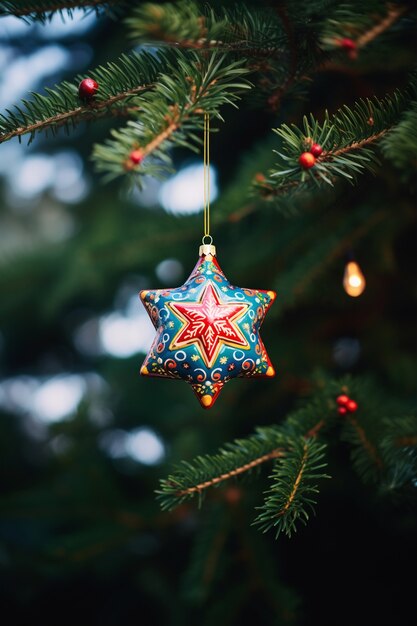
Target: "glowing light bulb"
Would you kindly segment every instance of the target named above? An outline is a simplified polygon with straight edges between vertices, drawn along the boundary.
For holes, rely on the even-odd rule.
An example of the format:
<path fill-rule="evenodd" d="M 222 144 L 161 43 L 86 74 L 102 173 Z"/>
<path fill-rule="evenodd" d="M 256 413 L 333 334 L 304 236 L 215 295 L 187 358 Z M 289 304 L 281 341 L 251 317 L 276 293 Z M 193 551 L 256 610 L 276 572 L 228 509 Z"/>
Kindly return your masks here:
<path fill-rule="evenodd" d="M 357 297 L 361 295 L 365 289 L 366 283 L 365 278 L 358 264 L 354 261 L 349 261 L 346 265 L 343 280 L 343 286 L 347 294 L 352 297 Z"/>

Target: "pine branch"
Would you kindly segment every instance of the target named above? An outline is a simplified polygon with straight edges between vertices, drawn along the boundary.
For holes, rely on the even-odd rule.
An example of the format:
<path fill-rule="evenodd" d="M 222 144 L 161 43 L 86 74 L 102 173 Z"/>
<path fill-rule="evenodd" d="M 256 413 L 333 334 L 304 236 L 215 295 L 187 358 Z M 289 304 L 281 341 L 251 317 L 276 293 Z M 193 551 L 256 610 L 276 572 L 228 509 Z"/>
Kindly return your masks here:
<path fill-rule="evenodd" d="M 218 454 L 197 457 L 192 463 L 183 461 L 172 475 L 161 481 L 161 489 L 157 493 L 163 510 L 171 510 L 185 500 L 197 494 L 201 505 L 203 493 L 209 487 L 216 487 L 226 480 L 245 473 L 250 473 L 259 468 L 260 465 L 283 454 L 283 446 L 285 439 L 278 427 L 258 428 L 255 435 L 245 439 L 237 440 L 221 449 Z"/>
<path fill-rule="evenodd" d="M 395 418 L 391 418 L 385 422 L 386 433 L 380 445 L 383 461 L 385 468 L 385 476 L 383 482 L 383 488 L 391 493 L 396 492 L 401 489 L 407 489 L 415 490 L 417 478 L 417 414 Z"/>
<path fill-rule="evenodd" d="M 404 180 L 414 179 L 417 169 L 417 155 L 416 151 L 417 139 L 417 102 L 413 102 L 411 108 L 403 114 L 402 118 L 397 126 L 385 137 L 381 143 L 382 152 L 385 158 L 392 162 L 395 167 L 401 170 L 401 175 Z"/>
<path fill-rule="evenodd" d="M 242 78 L 248 71 L 242 67 L 243 62 L 234 62 L 226 64 L 224 57 L 213 53 L 204 59 L 195 52 L 176 51 L 176 64 L 170 64 L 166 73 L 161 74 L 153 91 L 145 94 L 141 101 L 140 121 L 131 121 L 126 128 L 112 132 L 113 139 L 102 145 L 95 145 L 93 156 L 99 171 L 105 172 L 108 180 L 129 172 L 135 175 L 135 182 L 140 185 L 144 175 L 159 176 L 168 170 L 171 163 L 169 152 L 174 145 L 197 151 L 200 146 L 205 113 L 222 120 L 219 110 L 225 103 L 235 106 L 241 91 L 250 88 L 249 83 Z M 141 161 L 138 165 L 129 158 L 134 149 L 141 154 Z"/>
<path fill-rule="evenodd" d="M 47 95 L 32 93 L 33 100 L 22 100 L 22 104 L 0 115 L 0 143 L 10 139 L 28 134 L 30 143 L 38 132 L 49 130 L 54 133 L 63 126 L 68 130 L 82 121 L 108 115 L 119 115 L 134 114 L 137 110 L 144 93 L 153 87 L 160 71 L 166 68 L 168 60 L 172 58 L 170 54 L 162 53 L 157 57 L 144 52 L 123 55 L 116 61 L 95 69 L 90 75 L 99 83 L 99 90 L 93 100 L 87 105 L 81 103 L 78 94 L 78 85 L 83 76 L 76 77 L 72 83 L 64 82 L 53 89 L 46 89 Z"/>
<path fill-rule="evenodd" d="M 399 19 L 413 8 L 404 4 L 384 3 L 374 0 L 374 2 L 363 5 L 356 3 L 344 4 L 336 9 L 325 24 L 322 35 L 322 45 L 326 50 L 344 49 L 350 59 L 356 59 L 359 51 L 390 29 Z M 351 42 L 349 46 L 345 45 L 346 40 Z"/>
<path fill-rule="evenodd" d="M 277 110 L 284 95 L 306 81 L 309 73 L 322 64 L 322 52 L 317 45 L 313 27 L 306 32 L 306 24 L 310 16 L 310 10 L 304 6 L 302 11 L 296 12 L 293 7 L 255 10 L 240 3 L 231 9 L 220 8 L 216 11 L 208 8 L 204 9 L 194 0 L 183 0 L 179 2 L 162 4 L 146 3 L 137 8 L 132 17 L 128 18 L 127 23 L 135 40 L 142 42 L 154 41 L 161 44 L 188 49 L 215 50 L 230 54 L 237 58 L 246 57 L 246 66 L 253 72 L 257 88 L 252 94 L 253 99 L 264 104 L 266 99 L 268 108 Z"/>
<path fill-rule="evenodd" d="M 385 17 L 375 24 L 368 30 L 364 32 L 357 38 L 356 43 L 357 48 L 359 49 L 364 47 L 391 27 L 409 8 L 405 6 L 398 6 L 387 4 L 386 7 L 387 12 Z"/>
<path fill-rule="evenodd" d="M 371 381 L 359 379 L 355 381 L 347 381 L 346 385 L 341 388 L 341 393 L 346 393 L 358 403 L 358 410 L 353 413 L 347 413 L 342 419 L 341 439 L 349 443 L 351 447 L 351 458 L 353 466 L 364 482 L 379 483 L 383 478 L 386 470 L 381 447 L 381 443 L 386 433 L 386 422 L 382 417 L 388 409 L 372 402 L 372 398 L 378 397 L 376 386 Z"/>
<path fill-rule="evenodd" d="M 280 461 L 276 462 L 274 470 L 271 476 L 272 484 L 266 493 L 267 497 L 264 504 L 258 509 L 262 510 L 254 522 L 264 533 L 273 527 L 276 532 L 276 539 L 282 531 L 290 537 L 296 531 L 298 521 L 306 524 L 309 518 L 308 510 L 312 511 L 316 501 L 314 496 L 318 491 L 316 484 L 318 480 L 330 477 L 322 472 L 323 468 L 327 465 L 323 462 L 325 446 L 312 439 L 299 438 L 292 441 L 290 447 Z"/>
<path fill-rule="evenodd" d="M 377 468 L 378 472 L 381 472 L 383 468 L 383 464 L 382 459 L 374 443 L 369 439 L 365 430 L 354 415 L 348 415 L 346 419 L 351 426 L 354 433 L 350 438 L 353 443 L 361 447 L 364 449 L 372 464 Z"/>
<path fill-rule="evenodd" d="M 378 161 L 374 146 L 393 129 L 410 103 L 414 94 L 413 84 L 410 88 L 381 99 L 376 98 L 357 101 L 352 108 L 344 106 L 331 117 L 326 111 L 325 121 L 321 124 L 312 116 L 304 118 L 302 127 L 284 125 L 274 130 L 280 140 L 280 148 L 273 151 L 280 157 L 275 167 L 264 177 L 259 176 L 255 183 L 255 187 L 263 198 L 268 199 L 284 194 L 307 191 L 327 185 L 334 186 L 335 182 L 341 179 L 353 183 L 356 177 L 367 170 L 373 171 Z M 323 150 L 310 168 L 306 169 L 299 162 L 300 154 L 309 151 L 313 143 L 319 144 Z"/>
<path fill-rule="evenodd" d="M 272 485 L 266 493 L 266 499 L 255 522 L 264 532 L 275 527 L 277 537 L 282 531 L 290 536 L 296 529 L 298 522 L 306 523 L 315 504 L 316 484 L 319 479 L 328 477 L 323 471 L 324 445 L 317 440 L 319 433 L 328 426 L 338 422 L 342 424 L 341 438 L 352 444 L 352 460 L 355 468 L 365 480 L 381 478 L 386 471 L 392 482 L 392 475 L 401 476 L 403 481 L 414 481 L 417 470 L 415 454 L 415 418 L 404 419 L 402 432 L 394 428 L 390 431 L 384 426 L 381 430 L 381 409 L 369 404 L 376 391 L 371 383 L 365 380 L 353 381 L 349 378 L 339 381 L 326 380 L 321 374 L 316 384 L 320 387 L 306 406 L 291 413 L 281 425 L 257 429 L 254 435 L 228 444 L 215 455 L 200 456 L 191 462 L 182 462 L 171 476 L 162 481 L 157 493 L 163 509 L 172 509 L 185 500 L 198 495 L 200 505 L 206 489 L 218 486 L 231 478 L 251 473 L 270 460 L 274 460 L 274 469 L 271 476 Z M 359 409 L 342 417 L 338 414 L 336 399 L 342 392 L 357 401 Z M 399 432 L 405 452 L 398 457 L 398 437 L 394 440 L 389 436 Z M 390 454 L 393 462 L 388 462 Z"/>
<path fill-rule="evenodd" d="M 190 463 L 184 462 L 178 466 L 173 474 L 161 482 L 160 488 L 157 492 L 162 509 L 172 509 L 185 500 L 198 495 L 200 506 L 203 497 L 208 488 L 215 487 L 232 478 L 252 473 L 260 468 L 264 463 L 286 456 L 287 449 L 294 439 L 298 440 L 302 434 L 314 438 L 336 416 L 334 399 L 338 386 L 330 382 L 312 398 L 307 406 L 290 414 L 283 425 L 255 429 L 255 434 L 245 439 L 240 439 L 228 444 L 215 455 L 200 456 Z"/>
<path fill-rule="evenodd" d="M 126 21 L 132 36 L 135 40 L 143 43 L 153 41 L 158 43 L 194 49 L 214 49 L 224 52 L 238 51 L 240 55 L 270 58 L 275 55 L 282 57 L 285 38 L 272 11 L 261 12 L 250 10 L 244 5 L 237 5 L 233 10 L 220 9 L 218 13 L 211 9 L 203 9 L 195 0 L 182 0 L 175 3 L 156 4 L 152 3 L 145 3 L 136 8 L 131 16 Z"/>
<path fill-rule="evenodd" d="M 119 9 L 128 5 L 128 1 L 118 0 L 5 0 L 0 8 L 0 16 L 11 15 L 23 18 L 27 21 L 36 21 L 45 22 L 53 17 L 54 13 L 65 14 L 71 18 L 75 9 L 83 9 L 86 13 L 92 10 L 98 14 L 101 12 L 108 12 L 111 8 Z"/>

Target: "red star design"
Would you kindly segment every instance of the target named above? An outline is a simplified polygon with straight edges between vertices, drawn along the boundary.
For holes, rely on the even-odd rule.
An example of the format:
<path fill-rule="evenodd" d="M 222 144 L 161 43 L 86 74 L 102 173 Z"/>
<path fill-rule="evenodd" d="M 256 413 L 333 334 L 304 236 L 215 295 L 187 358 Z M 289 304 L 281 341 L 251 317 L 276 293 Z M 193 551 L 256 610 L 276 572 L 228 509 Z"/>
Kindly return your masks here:
<path fill-rule="evenodd" d="M 196 303 L 188 303 L 169 302 L 168 305 L 184 324 L 171 343 L 170 349 L 174 350 L 186 347 L 192 344 L 196 345 L 207 367 L 211 367 L 215 361 L 222 344 L 246 349 L 250 347 L 235 321 L 243 316 L 249 305 L 238 303 L 222 303 L 216 290 L 212 284 L 208 283 L 202 294 L 200 301 Z"/>

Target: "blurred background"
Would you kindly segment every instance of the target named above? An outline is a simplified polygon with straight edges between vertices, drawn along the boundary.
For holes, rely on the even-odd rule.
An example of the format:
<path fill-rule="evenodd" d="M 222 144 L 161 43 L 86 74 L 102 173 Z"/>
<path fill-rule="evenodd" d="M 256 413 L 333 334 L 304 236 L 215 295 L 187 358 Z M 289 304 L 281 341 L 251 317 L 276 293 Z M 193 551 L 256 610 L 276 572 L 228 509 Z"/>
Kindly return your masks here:
<path fill-rule="evenodd" d="M 318 506 L 318 517 L 292 540 L 263 536 L 250 528 L 264 483 L 228 487 L 215 493 L 201 513 L 193 503 L 170 514 L 160 512 L 153 492 L 175 462 L 214 450 L 225 441 L 252 432 L 255 426 L 279 421 L 309 389 L 310 372 L 323 367 L 333 375 L 368 372 L 406 397 L 414 394 L 414 241 L 413 184 L 399 182 L 397 172 L 387 168 L 377 181 L 366 174 L 357 187 L 314 200 L 306 217 L 286 218 L 270 210 L 245 215 L 244 186 L 255 172 L 256 144 L 283 118 L 247 107 L 239 115 L 225 110 L 226 123 L 212 143 L 212 199 L 214 212 L 229 202 L 240 210 L 215 234 L 220 264 L 231 281 L 248 287 L 277 288 L 285 304 L 264 325 L 263 338 L 279 376 L 272 381 L 232 381 L 210 413 L 201 411 L 187 384 L 139 378 L 139 367 L 155 333 L 137 297 L 139 289 L 181 285 L 196 262 L 202 219 L 202 159 L 180 151 L 176 157 L 177 172 L 164 182 L 149 180 L 145 191 L 130 190 L 120 183 L 103 186 L 89 161 L 92 145 L 106 137 L 115 120 L 79 125 L 71 135 L 38 136 L 31 145 L 13 140 L 0 146 L 0 596 L 4 623 L 115 625 L 293 623 L 318 624 L 398 626 L 415 623 L 415 581 L 407 566 L 415 572 L 416 526 L 414 504 L 382 501 L 351 472 L 346 449 L 338 449 Z M 126 49 L 125 29 L 118 22 L 75 13 L 73 21 L 56 16 L 46 25 L 31 25 L 13 17 L 0 19 L 0 110 L 7 109 L 23 97 L 113 59 Z M 343 207 L 346 217 L 360 204 L 356 219 L 365 233 L 354 250 L 369 283 L 363 298 L 351 299 L 341 289 L 345 257 L 337 252 L 316 273 L 307 271 L 330 248 L 316 249 L 303 270 L 296 264 L 314 239 L 320 242 L 322 221 L 335 233 L 344 219 L 331 213 L 331 202 Z M 405 81 L 406 71 L 389 62 L 366 79 L 335 74 L 319 78 L 305 107 L 319 115 L 327 104 L 333 110 L 353 92 L 359 96 L 382 93 Z M 281 116 L 300 119 L 287 104 Z M 230 184 L 238 171 L 240 184 Z M 375 209 L 383 215 L 369 220 Z M 381 394 L 381 406 L 391 402 Z"/>

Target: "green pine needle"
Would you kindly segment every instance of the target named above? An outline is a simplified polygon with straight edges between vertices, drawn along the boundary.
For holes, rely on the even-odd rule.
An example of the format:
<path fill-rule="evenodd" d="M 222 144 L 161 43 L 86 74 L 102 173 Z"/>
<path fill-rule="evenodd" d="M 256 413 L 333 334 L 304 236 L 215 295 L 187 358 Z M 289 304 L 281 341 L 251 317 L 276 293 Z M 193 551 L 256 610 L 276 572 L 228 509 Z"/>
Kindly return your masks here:
<path fill-rule="evenodd" d="M 78 85 L 85 76 L 78 75 L 71 83 L 66 81 L 52 89 L 46 89 L 46 95 L 32 93 L 32 100 L 24 99 L 20 104 L 0 115 L 0 143 L 17 136 L 29 135 L 29 144 L 38 132 L 50 131 L 54 134 L 61 126 L 68 130 L 85 119 L 94 119 L 104 114 L 116 114 L 120 108 L 133 108 L 138 106 L 144 92 L 152 87 L 160 72 L 165 70 L 172 58 L 170 51 L 165 51 L 156 56 L 146 52 L 125 54 L 115 61 L 91 71 L 88 75 L 98 81 L 99 89 L 91 103 L 83 103 L 78 96 Z"/>
<path fill-rule="evenodd" d="M 305 116 L 301 127 L 284 125 L 273 130 L 280 139 L 280 149 L 275 151 L 279 158 L 274 168 L 269 171 L 267 180 L 256 186 L 266 197 L 294 191 L 310 191 L 313 187 L 333 186 L 337 180 L 344 179 L 353 183 L 357 176 L 367 170 L 374 171 L 379 162 L 375 146 L 382 138 L 389 135 L 400 121 L 403 114 L 410 106 L 414 107 L 415 89 L 413 83 L 409 88 L 402 91 L 397 90 L 391 95 L 384 98 L 375 98 L 357 101 L 352 107 L 345 105 L 332 117 L 326 112 L 324 123 L 319 123 L 313 115 Z M 305 169 L 300 165 L 299 160 L 301 154 L 309 151 L 313 143 L 320 145 L 323 151 L 311 168 Z M 406 128 L 412 121 L 407 118 Z"/>
<path fill-rule="evenodd" d="M 386 420 L 385 424 L 386 434 L 380 445 L 383 460 L 386 470 L 383 482 L 383 489 L 392 493 L 401 489 L 410 489 L 415 492 L 417 484 L 417 413 L 403 416 Z"/>
<path fill-rule="evenodd" d="M 21 18 L 28 22 L 39 22 L 44 23 L 51 19 L 56 12 L 64 18 L 66 16 L 72 19 L 75 9 L 82 9 L 86 14 L 94 10 L 98 16 L 104 12 L 109 14 L 113 14 L 128 6 L 128 0 L 6 0 L 1 3 L 0 10 L 0 16 L 11 15 Z"/>
<path fill-rule="evenodd" d="M 112 139 L 95 146 L 93 155 L 98 171 L 105 173 L 107 181 L 130 172 L 135 176 L 135 182 L 140 186 L 144 175 L 160 176 L 170 170 L 171 162 L 170 152 L 173 147 L 184 147 L 197 152 L 201 142 L 205 112 L 213 118 L 222 119 L 220 112 L 221 107 L 228 104 L 236 107 L 242 91 L 250 88 L 250 84 L 244 78 L 248 71 L 243 66 L 243 61 L 226 62 L 225 56 L 215 53 L 202 57 L 196 51 L 187 52 L 172 50 L 176 61 L 170 63 L 165 72 L 161 73 L 154 89 L 142 97 L 138 121 L 132 121 L 123 129 L 112 132 Z M 128 157 L 133 150 L 142 150 L 145 158 L 139 167 L 134 167 Z"/>
<path fill-rule="evenodd" d="M 290 537 L 297 529 L 298 523 L 306 524 L 309 518 L 309 513 L 314 512 L 314 507 L 316 503 L 317 481 L 330 477 L 321 471 L 327 464 L 323 462 L 325 446 L 313 439 L 306 439 L 302 437 L 292 440 L 290 446 L 283 457 L 275 461 L 274 471 L 270 477 L 272 481 L 271 487 L 265 492 L 267 496 L 263 505 L 259 508 L 260 512 L 254 523 L 264 532 L 274 527 L 276 538 L 283 532 Z"/>
<path fill-rule="evenodd" d="M 198 495 L 200 506 L 208 486 L 218 487 L 225 480 L 238 476 L 242 473 L 250 474 L 258 470 L 262 460 L 273 459 L 279 454 L 286 439 L 279 427 L 265 427 L 257 429 L 255 434 L 244 439 L 239 439 L 227 444 L 214 455 L 199 456 L 191 462 L 183 461 L 168 478 L 161 481 L 160 488 L 157 492 L 162 510 L 172 510 L 186 500 Z"/>

